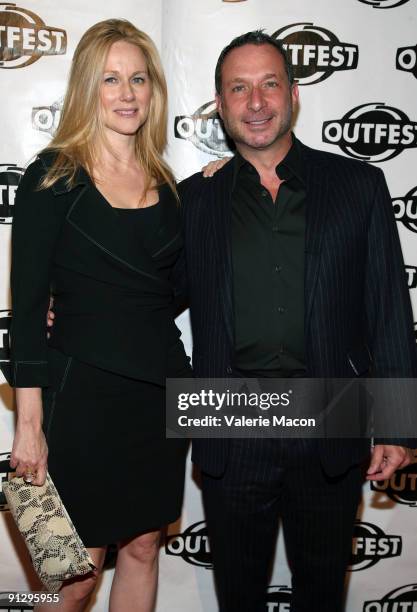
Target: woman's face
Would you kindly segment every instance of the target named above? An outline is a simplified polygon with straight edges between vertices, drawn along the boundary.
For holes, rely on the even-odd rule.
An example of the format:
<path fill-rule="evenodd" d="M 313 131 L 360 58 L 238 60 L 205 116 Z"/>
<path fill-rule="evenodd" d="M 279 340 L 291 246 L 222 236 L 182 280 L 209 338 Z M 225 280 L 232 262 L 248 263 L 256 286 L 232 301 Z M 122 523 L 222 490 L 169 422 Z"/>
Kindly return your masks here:
<path fill-rule="evenodd" d="M 119 41 L 111 45 L 107 58 L 100 88 L 100 99 L 104 125 L 107 131 L 127 136 L 135 134 L 145 122 L 148 116 L 152 94 L 152 88 L 144 55 L 138 47 L 125 41 Z"/>

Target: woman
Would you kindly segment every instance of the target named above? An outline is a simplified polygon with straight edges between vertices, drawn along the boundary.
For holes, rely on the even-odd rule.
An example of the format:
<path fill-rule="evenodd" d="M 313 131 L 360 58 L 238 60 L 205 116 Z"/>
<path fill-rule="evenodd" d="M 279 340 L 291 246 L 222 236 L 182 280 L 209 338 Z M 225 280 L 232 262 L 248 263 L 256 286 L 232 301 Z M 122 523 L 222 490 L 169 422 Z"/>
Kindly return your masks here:
<path fill-rule="evenodd" d="M 119 551 L 110 598 L 110 610 L 151 611 L 155 603 L 160 529 L 179 516 L 182 502 L 185 450 L 183 441 L 165 440 L 164 413 L 164 387 L 166 376 L 190 376 L 189 365 L 173 319 L 173 293 L 169 278 L 182 244 L 174 177 L 161 156 L 166 143 L 166 84 L 156 48 L 148 36 L 125 20 L 107 20 L 93 26 L 84 34 L 75 52 L 60 125 L 51 143 L 28 168 L 17 191 L 12 242 L 12 296 L 13 300 L 12 361 L 7 380 L 16 387 L 18 419 L 11 460 L 17 474 L 38 485 L 44 483 L 47 467 L 78 532 L 100 571 L 108 543 L 118 542 Z M 97 578 L 97 572 L 63 585 L 61 611 L 84 611 Z M 47 342 L 44 323 L 51 292 L 54 298 L 56 321 Z"/>

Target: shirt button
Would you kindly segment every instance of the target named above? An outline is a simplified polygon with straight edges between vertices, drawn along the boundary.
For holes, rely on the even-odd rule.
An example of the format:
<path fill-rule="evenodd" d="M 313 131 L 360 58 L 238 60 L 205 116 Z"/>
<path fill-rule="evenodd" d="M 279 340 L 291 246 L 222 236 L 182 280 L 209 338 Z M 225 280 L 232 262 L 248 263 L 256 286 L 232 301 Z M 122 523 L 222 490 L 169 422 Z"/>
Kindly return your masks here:
<path fill-rule="evenodd" d="M 265 190 L 262 190 L 261 194 L 263 197 L 267 197 L 269 194 L 269 192 Z"/>
<path fill-rule="evenodd" d="M 229 366 L 227 366 L 226 370 L 227 374 L 230 374 L 228 375 L 232 374 L 232 368 L 229 364 Z"/>
<path fill-rule="evenodd" d="M 285 308 L 281 306 L 279 306 L 278 305 L 277 310 L 279 314 L 284 314 L 285 312 Z"/>
<path fill-rule="evenodd" d="M 275 272 L 280 273 L 282 270 L 282 265 L 279 264 L 275 266 Z"/>

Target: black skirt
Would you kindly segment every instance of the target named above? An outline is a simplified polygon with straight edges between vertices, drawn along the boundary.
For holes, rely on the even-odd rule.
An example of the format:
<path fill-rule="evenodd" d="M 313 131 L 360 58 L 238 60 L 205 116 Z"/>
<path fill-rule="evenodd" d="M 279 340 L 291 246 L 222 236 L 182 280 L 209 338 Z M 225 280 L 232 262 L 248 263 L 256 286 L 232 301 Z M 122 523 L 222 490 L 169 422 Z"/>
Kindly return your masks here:
<path fill-rule="evenodd" d="M 183 493 L 186 446 L 183 440 L 165 439 L 165 389 L 147 382 L 124 377 L 68 357 L 53 349 L 51 353 L 52 386 L 44 390 L 44 428 L 49 449 L 48 469 L 66 508 L 82 540 L 87 547 L 96 547 L 133 537 L 143 532 L 159 528 L 177 519 L 181 512 Z M 184 364 L 184 371 L 175 375 L 189 375 L 188 365 Z"/>

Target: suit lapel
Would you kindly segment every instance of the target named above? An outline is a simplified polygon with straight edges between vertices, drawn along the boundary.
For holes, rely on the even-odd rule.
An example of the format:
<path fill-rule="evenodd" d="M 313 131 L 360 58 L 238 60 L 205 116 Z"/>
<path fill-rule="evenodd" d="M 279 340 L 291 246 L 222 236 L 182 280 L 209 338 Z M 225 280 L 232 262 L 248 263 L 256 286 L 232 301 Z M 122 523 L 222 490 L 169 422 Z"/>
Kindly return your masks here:
<path fill-rule="evenodd" d="M 211 190 L 210 194 L 208 215 L 210 219 L 213 239 L 213 253 L 217 260 L 216 265 L 225 325 L 230 344 L 234 346 L 234 322 L 233 299 L 233 285 L 231 239 L 231 214 L 232 208 L 231 204 L 233 175 L 233 163 L 229 162 L 211 179 L 207 179 L 207 188 Z"/>
<path fill-rule="evenodd" d="M 321 256 L 321 249 L 323 236 L 325 229 L 328 208 L 329 196 L 328 173 L 323 171 L 323 163 L 320 153 L 302 145 L 303 159 L 306 175 L 307 200 L 306 211 L 305 261 L 305 338 L 308 334 L 308 328 L 318 280 Z"/>

